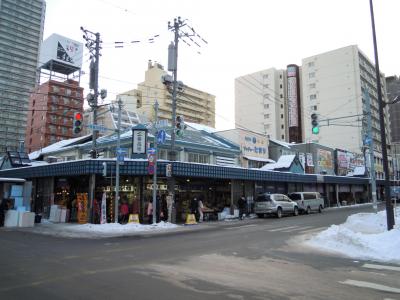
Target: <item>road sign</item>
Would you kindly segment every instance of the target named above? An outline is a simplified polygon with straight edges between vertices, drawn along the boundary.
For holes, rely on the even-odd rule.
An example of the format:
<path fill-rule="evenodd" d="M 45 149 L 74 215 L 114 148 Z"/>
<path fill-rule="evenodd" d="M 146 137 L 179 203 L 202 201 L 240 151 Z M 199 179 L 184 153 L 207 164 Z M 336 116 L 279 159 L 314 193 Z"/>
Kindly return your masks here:
<path fill-rule="evenodd" d="M 149 164 L 150 163 L 152 163 L 152 165 L 155 161 L 155 154 L 150 154 L 148 157 Z"/>
<path fill-rule="evenodd" d="M 103 132 L 109 130 L 113 130 L 108 128 L 107 128 L 101 125 L 95 124 L 91 124 L 87 125 L 87 127 L 93 130 L 99 131 Z"/>
<path fill-rule="evenodd" d="M 120 164 L 124 162 L 124 158 L 127 152 L 126 149 L 121 148 L 117 148 L 116 151 L 117 156 L 117 160 Z"/>
<path fill-rule="evenodd" d="M 157 134 L 157 143 L 160 144 L 164 144 L 166 139 L 166 132 L 163 130 L 159 130 Z"/>
<path fill-rule="evenodd" d="M 148 154 L 155 154 L 156 152 L 157 151 L 153 148 L 150 148 L 147 150 Z"/>
<path fill-rule="evenodd" d="M 149 165 L 147 169 L 148 169 L 148 174 L 153 175 L 154 173 L 154 165 Z"/>

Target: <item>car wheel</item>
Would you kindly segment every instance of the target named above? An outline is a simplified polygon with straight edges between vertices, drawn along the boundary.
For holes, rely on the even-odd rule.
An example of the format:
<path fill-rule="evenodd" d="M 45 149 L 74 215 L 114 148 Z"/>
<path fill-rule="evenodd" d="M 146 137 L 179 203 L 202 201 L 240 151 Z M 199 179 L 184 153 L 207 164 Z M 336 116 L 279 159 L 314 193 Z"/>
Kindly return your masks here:
<path fill-rule="evenodd" d="M 293 214 L 294 216 L 298 216 L 299 213 L 297 205 L 295 208 L 294 206 L 294 213 Z"/>
<path fill-rule="evenodd" d="M 306 214 L 310 214 L 311 213 L 311 209 L 310 206 L 307 206 L 306 210 Z"/>
<path fill-rule="evenodd" d="M 261 213 L 257 214 L 258 219 L 259 218 L 263 218 L 264 216 L 264 214 L 259 214 Z"/>
<path fill-rule="evenodd" d="M 278 217 L 276 218 L 281 218 L 282 216 L 282 209 L 279 207 L 277 210 L 276 216 Z"/>
<path fill-rule="evenodd" d="M 322 208 L 323 210 L 322 205 L 320 205 L 318 211 L 320 213 L 322 213 Z"/>

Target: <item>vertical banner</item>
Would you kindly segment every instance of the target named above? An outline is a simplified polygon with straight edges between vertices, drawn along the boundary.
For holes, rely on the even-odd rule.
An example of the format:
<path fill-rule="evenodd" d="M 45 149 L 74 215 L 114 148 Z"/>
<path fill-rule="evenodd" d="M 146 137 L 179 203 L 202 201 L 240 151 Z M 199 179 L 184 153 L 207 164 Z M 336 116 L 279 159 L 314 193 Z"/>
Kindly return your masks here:
<path fill-rule="evenodd" d="M 101 213 L 100 224 L 105 224 L 107 223 L 106 206 L 106 194 L 107 193 L 103 192 L 101 204 Z"/>
<path fill-rule="evenodd" d="M 77 216 L 78 222 L 80 224 L 86 224 L 87 222 L 87 216 L 88 208 L 87 210 L 88 202 L 88 194 L 86 193 L 77 193 L 78 214 Z"/>

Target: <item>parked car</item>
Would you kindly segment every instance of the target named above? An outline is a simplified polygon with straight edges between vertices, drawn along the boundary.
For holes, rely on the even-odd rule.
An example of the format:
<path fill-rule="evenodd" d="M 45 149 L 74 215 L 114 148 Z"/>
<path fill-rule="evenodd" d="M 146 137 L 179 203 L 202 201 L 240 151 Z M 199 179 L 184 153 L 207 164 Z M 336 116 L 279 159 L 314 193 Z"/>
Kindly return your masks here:
<path fill-rule="evenodd" d="M 295 192 L 287 194 L 289 198 L 297 203 L 300 212 L 308 214 L 312 211 L 317 211 L 321 213 L 324 208 L 324 200 L 320 193 L 316 192 Z"/>
<path fill-rule="evenodd" d="M 254 210 L 257 216 L 261 218 L 265 216 L 265 215 L 269 215 L 273 214 L 280 218 L 285 214 L 292 214 L 297 216 L 299 212 L 297 203 L 291 200 L 290 198 L 283 194 L 271 193 L 262 193 L 257 196 L 254 203 Z"/>

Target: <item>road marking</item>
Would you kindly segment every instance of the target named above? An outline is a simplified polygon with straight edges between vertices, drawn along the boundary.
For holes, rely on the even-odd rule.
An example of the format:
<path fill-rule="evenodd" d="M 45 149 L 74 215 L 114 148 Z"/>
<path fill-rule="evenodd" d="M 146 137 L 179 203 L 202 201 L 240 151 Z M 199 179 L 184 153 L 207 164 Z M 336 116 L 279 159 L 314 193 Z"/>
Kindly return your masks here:
<path fill-rule="evenodd" d="M 327 228 L 325 227 L 316 227 L 318 228 L 314 228 L 302 231 L 302 233 L 310 233 L 324 230 L 325 229 Z"/>
<path fill-rule="evenodd" d="M 313 226 L 299 226 L 298 228 L 286 230 L 282 230 L 281 232 L 289 232 L 296 231 L 300 231 L 311 228 Z"/>
<path fill-rule="evenodd" d="M 373 283 L 369 282 L 352 280 L 346 280 L 342 282 L 339 281 L 339 283 L 353 286 L 369 288 L 372 289 L 387 292 L 396 293 L 400 294 L 400 289 L 387 286 Z"/>
<path fill-rule="evenodd" d="M 400 272 L 400 267 L 390 266 L 385 265 L 371 264 L 365 264 L 361 266 L 365 268 L 366 268 L 382 270 L 390 270 Z"/>
<path fill-rule="evenodd" d="M 228 227 L 223 229 L 229 230 L 233 229 L 237 229 L 249 227 L 254 227 L 258 225 L 255 224 L 251 224 L 247 225 L 243 225 L 234 227 Z"/>
<path fill-rule="evenodd" d="M 289 227 L 284 227 L 267 230 L 270 232 L 273 232 L 287 230 L 289 229 L 299 227 L 297 226 L 287 226 Z"/>

